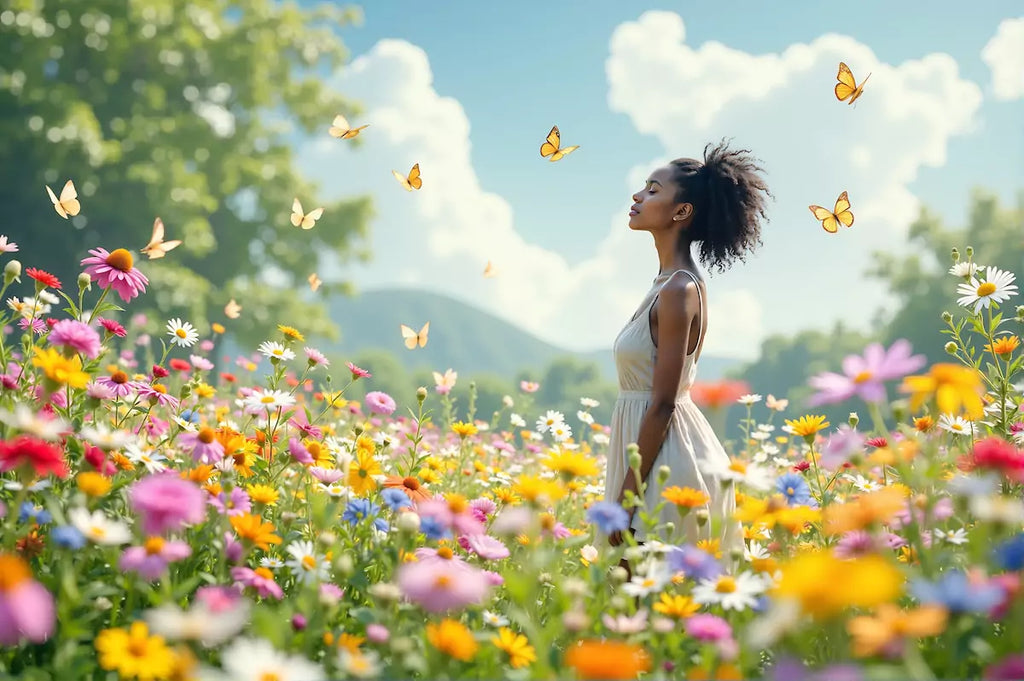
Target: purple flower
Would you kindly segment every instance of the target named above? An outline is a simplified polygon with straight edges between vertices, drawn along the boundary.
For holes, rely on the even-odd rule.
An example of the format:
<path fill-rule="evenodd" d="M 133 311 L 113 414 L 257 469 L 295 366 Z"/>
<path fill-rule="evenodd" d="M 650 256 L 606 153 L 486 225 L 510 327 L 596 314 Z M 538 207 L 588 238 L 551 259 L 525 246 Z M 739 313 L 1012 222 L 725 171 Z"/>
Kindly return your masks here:
<path fill-rule="evenodd" d="M 90 275 L 91 279 L 104 289 L 113 288 L 125 302 L 129 302 L 140 293 L 145 291 L 149 281 L 138 269 L 133 266 L 133 259 L 130 253 L 124 249 L 116 249 L 112 253 L 103 248 L 89 249 L 91 256 L 82 260 L 81 265 L 86 266 L 85 273 Z"/>
<path fill-rule="evenodd" d="M 669 568 L 674 572 L 682 572 L 693 580 L 715 579 L 721 574 L 722 568 L 712 554 L 689 544 L 678 547 L 674 547 L 668 552 L 666 557 Z"/>
<path fill-rule="evenodd" d="M 874 552 L 876 545 L 874 538 L 867 532 L 862 530 L 848 531 L 840 538 L 835 547 L 834 553 L 837 558 L 845 559 L 865 555 Z"/>
<path fill-rule="evenodd" d="M 979 612 L 987 612 L 1000 603 L 1005 596 L 1003 587 L 995 583 L 975 582 L 970 581 L 965 573 L 959 570 L 948 570 L 935 583 L 921 579 L 915 580 L 911 587 L 911 593 L 923 604 L 937 604 L 943 606 L 952 613 Z"/>
<path fill-rule="evenodd" d="M 237 516 L 246 514 L 251 511 L 251 501 L 247 492 L 239 487 L 233 487 L 230 492 L 222 492 L 218 496 L 211 498 L 209 502 L 211 506 L 215 507 L 219 512 L 228 516 Z"/>
<path fill-rule="evenodd" d="M 156 580 L 164 574 L 169 563 L 181 560 L 191 555 L 191 548 L 187 543 L 180 541 L 168 541 L 158 537 L 151 537 L 146 541 L 144 546 L 135 546 L 127 548 L 122 554 L 119 563 L 119 568 L 124 571 L 134 571 L 147 580 Z"/>
<path fill-rule="evenodd" d="M 985 670 L 984 677 L 985 681 L 1018 681 L 1024 678 L 1024 654 L 1017 653 L 1009 655 L 996 664 L 990 666 Z"/>
<path fill-rule="evenodd" d="M 160 474 L 148 476 L 134 483 L 129 490 L 129 498 L 132 509 L 140 515 L 142 529 L 146 534 L 158 535 L 168 531 L 177 531 L 186 525 L 202 522 L 206 514 L 203 490 L 193 483 L 182 479 L 175 474 Z"/>
<path fill-rule="evenodd" d="M 294 437 L 289 439 L 288 448 L 291 455 L 298 463 L 307 464 L 313 463 L 315 459 L 301 441 Z"/>
<path fill-rule="evenodd" d="M 86 324 L 76 320 L 65 319 L 55 323 L 47 339 L 49 344 L 69 348 L 84 355 L 90 359 L 95 359 L 99 354 L 101 347 L 101 340 L 97 331 Z"/>
<path fill-rule="evenodd" d="M 225 452 L 223 444 L 215 438 L 215 434 L 213 430 L 207 427 L 201 429 L 197 432 L 182 432 L 178 437 L 179 444 L 185 449 L 189 451 L 193 460 L 199 463 L 218 463 L 224 456 Z"/>
<path fill-rule="evenodd" d="M 879 342 L 868 345 L 863 356 L 849 355 L 843 361 L 843 374 L 824 372 L 809 379 L 808 383 L 819 391 L 808 400 L 808 406 L 839 403 L 855 395 L 867 402 L 872 403 L 885 401 L 886 397 L 884 382 L 902 377 L 922 367 L 927 359 L 922 355 L 911 355 L 911 344 L 904 339 L 899 339 L 886 351 Z"/>
<path fill-rule="evenodd" d="M 373 391 L 366 394 L 365 400 L 371 412 L 384 415 L 391 415 L 396 409 L 396 403 L 388 394 L 378 391 Z"/>
<path fill-rule="evenodd" d="M 586 510 L 586 517 L 587 521 L 597 526 L 602 533 L 609 535 L 617 531 L 623 531 L 629 526 L 630 520 L 629 514 L 618 503 L 607 501 L 597 501 Z"/>
<path fill-rule="evenodd" d="M 728 622 L 722 618 L 712 614 L 702 613 L 691 616 L 685 622 L 685 627 L 687 634 L 700 641 L 717 642 L 732 638 L 732 629 Z"/>
<path fill-rule="evenodd" d="M 489 592 L 490 584 L 486 576 L 478 569 L 465 565 L 458 565 L 450 560 L 436 559 L 402 564 L 397 571 L 397 584 L 407 599 L 431 613 L 440 613 L 453 610 L 459 610 L 469 605 L 483 603 Z"/>
<path fill-rule="evenodd" d="M 836 470 L 850 459 L 854 454 L 862 453 L 865 441 L 865 437 L 858 431 L 843 423 L 837 431 L 830 435 L 821 452 L 820 465 L 828 470 Z"/>
<path fill-rule="evenodd" d="M 276 583 L 271 572 L 266 568 L 261 567 L 254 570 L 247 567 L 232 567 L 231 576 L 234 581 L 244 587 L 253 588 L 261 598 L 273 598 L 280 601 L 284 595 L 282 588 Z"/>
<path fill-rule="evenodd" d="M 484 534 L 476 535 L 464 535 L 469 550 L 487 560 L 495 560 L 505 558 L 510 555 L 509 549 L 499 540 Z"/>

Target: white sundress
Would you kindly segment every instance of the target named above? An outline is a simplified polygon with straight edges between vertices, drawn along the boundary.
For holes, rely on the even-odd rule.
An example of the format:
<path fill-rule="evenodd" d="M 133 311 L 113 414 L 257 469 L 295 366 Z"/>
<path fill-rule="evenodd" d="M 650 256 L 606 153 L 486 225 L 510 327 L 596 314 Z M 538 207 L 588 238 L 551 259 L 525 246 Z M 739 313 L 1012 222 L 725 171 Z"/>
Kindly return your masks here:
<path fill-rule="evenodd" d="M 671 486 L 688 487 L 704 491 L 710 498 L 707 508 L 712 519 L 702 527 L 698 527 L 693 509 L 682 522 L 675 504 L 665 502 L 657 523 L 674 522 L 676 529 L 672 537 L 658 536 L 661 541 L 678 544 L 718 538 L 723 553 L 742 546 L 742 527 L 734 518 L 735 498 L 732 485 L 726 492 L 722 490 L 717 479 L 701 471 L 701 462 L 718 460 L 728 466 L 729 458 L 705 416 L 691 399 L 689 390 L 696 377 L 697 359 L 702 347 L 703 332 L 699 332 L 696 349 L 684 358 L 675 406 L 665 439 L 648 476 L 644 498 L 646 510 L 651 511 L 662 501 L 661 490 Z M 620 393 L 613 408 L 606 474 L 605 499 L 616 502 L 628 470 L 627 446 L 638 439 L 641 423 L 650 403 L 657 349 L 651 336 L 650 314 L 661 288 L 674 272 L 659 275 L 634 316 L 619 333 L 613 346 Z M 643 542 L 646 538 L 637 510 L 632 525 L 636 539 Z M 662 464 L 670 467 L 672 473 L 662 487 L 657 484 L 657 471 Z M 690 271 L 678 270 L 689 275 L 697 285 L 702 320 L 707 318 L 699 281 Z M 719 530 L 714 537 L 712 533 L 713 524 Z"/>

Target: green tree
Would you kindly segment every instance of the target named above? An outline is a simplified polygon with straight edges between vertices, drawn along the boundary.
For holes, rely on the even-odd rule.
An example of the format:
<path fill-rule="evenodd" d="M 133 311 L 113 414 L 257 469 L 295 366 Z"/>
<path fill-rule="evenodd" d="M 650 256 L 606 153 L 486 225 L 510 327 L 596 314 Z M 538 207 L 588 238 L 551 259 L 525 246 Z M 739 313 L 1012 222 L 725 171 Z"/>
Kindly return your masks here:
<path fill-rule="evenodd" d="M 138 267 L 151 279 L 153 289 L 132 304 L 132 310 L 159 308 L 163 314 L 182 314 L 199 325 L 224 318 L 220 310 L 232 295 L 244 306 L 242 317 L 228 323 L 246 345 L 287 317 L 307 333 L 337 334 L 318 305 L 297 299 L 293 289 L 316 269 L 318 254 L 333 251 L 343 259 L 361 255 L 353 243 L 366 235 L 371 206 L 367 197 L 322 204 L 313 185 L 297 174 L 290 145 L 296 130 L 322 133 L 334 112 L 354 113 L 355 107 L 325 85 L 324 74 L 342 67 L 347 52 L 334 30 L 360 17 L 358 11 L 324 4 L 312 10 L 270 0 L 189 0 L 92 0 L 88 2 L 4 1 L 0 10 L 0 120 L 0 202 L 5 211 L 4 233 L 20 244 L 24 263 L 51 271 L 73 290 L 79 260 L 93 247 L 134 250 Z M 166 238 L 185 240 L 163 260 L 139 260 L 138 250 L 147 243 L 156 215 L 167 225 Z M 47 199 L 44 184 L 59 194 L 68 177 L 75 181 L 82 207 L 80 215 L 62 221 Z M 323 204 L 325 213 L 313 231 L 295 229 L 288 220 L 293 197 L 300 197 L 306 211 Z M 265 277 L 267 270 L 276 274 L 271 287 Z"/>

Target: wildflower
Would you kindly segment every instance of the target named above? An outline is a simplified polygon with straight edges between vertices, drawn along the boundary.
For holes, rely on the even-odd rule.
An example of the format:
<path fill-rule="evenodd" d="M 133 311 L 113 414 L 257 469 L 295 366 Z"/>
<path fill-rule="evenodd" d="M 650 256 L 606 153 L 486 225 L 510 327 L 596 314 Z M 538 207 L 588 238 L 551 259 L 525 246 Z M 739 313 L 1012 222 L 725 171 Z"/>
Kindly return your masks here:
<path fill-rule="evenodd" d="M 40 477 L 52 474 L 60 478 L 65 478 L 68 474 L 68 467 L 60 450 L 52 444 L 27 435 L 21 435 L 11 440 L 0 442 L 0 471 L 8 471 L 18 469 L 28 472 Z"/>
<path fill-rule="evenodd" d="M 397 571 L 397 583 L 405 596 L 428 612 L 435 613 L 461 609 L 468 605 L 482 603 L 488 594 L 490 586 L 486 577 L 481 571 L 466 564 L 443 560 L 430 560 L 402 564 Z"/>
<path fill-rule="evenodd" d="M 117 321 L 104 318 L 98 318 L 97 321 L 109 334 L 122 338 L 126 337 L 127 333 L 126 329 L 120 324 Z"/>
<path fill-rule="evenodd" d="M 96 544 L 105 545 L 120 545 L 130 542 L 131 536 L 128 527 L 123 523 L 111 519 L 99 510 L 91 512 L 84 508 L 79 507 L 69 511 L 68 516 L 71 523 L 87 538 Z"/>
<path fill-rule="evenodd" d="M 97 498 L 106 494 L 110 489 L 112 485 L 111 481 L 106 477 L 100 473 L 92 471 L 82 471 L 76 478 L 76 483 L 79 489 L 89 497 Z"/>
<path fill-rule="evenodd" d="M 253 588 L 261 598 L 273 598 L 280 601 L 284 595 L 283 591 L 274 579 L 273 574 L 267 567 L 259 567 L 254 570 L 247 567 L 237 566 L 231 568 L 231 576 L 234 581 L 244 587 Z"/>
<path fill-rule="evenodd" d="M 75 320 L 66 319 L 58 321 L 54 324 L 47 338 L 47 342 L 51 345 L 69 348 L 84 355 L 90 359 L 94 359 L 99 355 L 101 347 L 101 340 L 98 333 L 93 328 L 82 322 Z"/>
<path fill-rule="evenodd" d="M 29 565 L 19 556 L 0 553 L 0 644 L 7 646 L 17 646 L 23 638 L 36 643 L 45 642 L 53 633 L 56 621 L 54 598 L 46 588 L 33 579 Z"/>
<path fill-rule="evenodd" d="M 270 506 L 275 505 L 279 497 L 278 491 L 266 485 L 260 484 L 253 484 L 246 487 L 246 489 L 252 502 Z"/>
<path fill-rule="evenodd" d="M 790 506 L 805 505 L 811 505 L 814 501 L 807 483 L 803 476 L 797 473 L 787 473 L 777 478 L 775 491 L 783 495 Z"/>
<path fill-rule="evenodd" d="M 188 610 L 183 610 L 171 603 L 166 603 L 145 613 L 145 620 L 154 633 L 170 640 L 192 640 L 201 642 L 205 646 L 210 647 L 219 645 L 231 639 L 243 629 L 248 619 L 250 608 L 247 600 L 241 598 L 239 593 L 233 589 L 222 587 L 209 587 L 218 591 L 200 591 L 204 596 L 201 600 L 197 593 L 197 602 Z"/>
<path fill-rule="evenodd" d="M 265 341 L 256 349 L 262 354 L 271 360 L 284 361 L 290 360 L 295 358 L 295 353 L 280 343 L 275 341 Z"/>
<path fill-rule="evenodd" d="M 391 487 L 386 487 L 381 493 L 381 498 L 391 511 L 397 511 L 403 508 L 408 508 L 412 507 L 412 502 L 409 496 L 401 488 Z"/>
<path fill-rule="evenodd" d="M 346 366 L 349 370 L 352 376 L 352 380 L 355 381 L 361 378 L 369 378 L 373 375 L 368 371 L 359 367 L 351 362 L 346 362 Z"/>
<path fill-rule="evenodd" d="M 396 407 L 395 401 L 388 394 L 378 391 L 371 391 L 365 395 L 365 400 L 371 412 L 377 414 L 390 415 L 395 411 Z"/>
<path fill-rule="evenodd" d="M 41 440 L 52 441 L 60 440 L 72 430 L 69 422 L 53 414 L 51 410 L 41 410 L 37 412 L 22 402 L 17 402 L 11 412 L 0 408 L 0 421 L 17 431 L 33 436 Z"/>
<path fill-rule="evenodd" d="M 693 401 L 699 406 L 714 410 L 726 407 L 734 402 L 741 396 L 750 392 L 748 384 L 743 381 L 724 380 L 716 382 L 708 382 L 698 381 L 692 385 L 690 391 Z"/>
<path fill-rule="evenodd" d="M 226 491 L 212 497 L 209 503 L 221 513 L 228 516 L 236 516 L 245 514 L 251 512 L 251 502 L 248 494 L 242 489 L 238 487 L 233 487 L 228 494 Z"/>
<path fill-rule="evenodd" d="M 37 282 L 37 291 L 47 287 L 53 288 L 59 290 L 61 289 L 61 282 L 57 277 L 45 271 L 35 268 L 29 267 L 24 270 L 25 274 Z"/>
<path fill-rule="evenodd" d="M 191 555 L 191 548 L 186 542 L 166 540 L 158 536 L 154 536 L 147 539 L 143 546 L 135 546 L 125 549 L 120 558 L 119 567 L 122 571 L 135 571 L 143 578 L 151 581 L 160 578 L 166 571 L 168 563 L 182 560 Z"/>
<path fill-rule="evenodd" d="M 307 365 L 312 368 L 318 366 L 329 367 L 330 363 L 323 353 L 314 348 L 308 347 L 304 347 L 304 352 L 307 358 Z"/>
<path fill-rule="evenodd" d="M 225 450 L 223 444 L 217 440 L 215 431 L 208 427 L 203 427 L 197 433 L 183 432 L 178 437 L 178 443 L 188 450 L 193 460 L 199 463 L 216 463 L 224 457 Z"/>
<path fill-rule="evenodd" d="M 473 424 L 459 421 L 452 424 L 452 431 L 462 439 L 477 434 L 478 428 Z"/>
<path fill-rule="evenodd" d="M 940 414 L 938 425 L 941 429 L 956 435 L 974 435 L 976 431 L 974 423 L 959 416 L 954 416 L 950 414 Z"/>
<path fill-rule="evenodd" d="M 491 642 L 499 649 L 506 653 L 509 657 L 509 663 L 514 668 L 525 667 L 536 660 L 536 654 L 534 648 L 530 646 L 527 638 L 521 634 L 517 634 L 507 627 L 502 627 L 499 631 L 498 636 L 491 637 Z"/>
<path fill-rule="evenodd" d="M 843 359 L 843 375 L 830 372 L 819 374 L 809 379 L 808 384 L 819 391 L 808 400 L 808 406 L 839 403 L 855 395 L 869 403 L 883 402 L 887 398 L 883 382 L 900 378 L 924 365 L 926 360 L 923 355 L 911 355 L 911 344 L 904 339 L 898 339 L 887 351 L 878 343 L 868 344 L 863 356 L 851 355 Z"/>
<path fill-rule="evenodd" d="M 981 282 L 973 275 L 968 282 L 957 285 L 957 292 L 962 297 L 958 298 L 958 304 L 967 307 L 974 306 L 973 313 L 977 315 L 982 308 L 988 308 L 991 303 L 1002 303 L 1017 293 L 1017 286 L 1013 283 L 1015 278 L 1012 273 L 990 266 L 986 268 L 985 281 Z"/>
<path fill-rule="evenodd" d="M 715 458 L 705 460 L 700 463 L 701 470 L 708 475 L 718 480 L 721 485 L 733 483 L 742 484 L 757 490 L 766 490 L 770 488 L 774 476 L 768 469 L 756 463 L 750 463 L 737 458 L 723 459 Z"/>
<path fill-rule="evenodd" d="M 327 580 L 329 576 L 329 562 L 316 554 L 312 541 L 303 540 L 290 543 L 286 550 L 290 557 L 284 564 L 291 569 L 299 582 L 305 584 Z"/>
<path fill-rule="evenodd" d="M 520 388 L 523 392 L 530 393 L 534 393 L 538 391 L 540 387 L 539 383 L 523 380 L 520 383 Z"/>
<path fill-rule="evenodd" d="M 13 242 L 9 242 L 7 235 L 0 235 L 0 253 L 4 253 L 17 252 L 19 249 L 17 244 Z"/>
<path fill-rule="evenodd" d="M 732 639 L 732 629 L 728 622 L 719 616 L 705 613 L 695 615 L 689 618 L 685 625 L 686 633 L 699 641 L 710 642 L 718 642 Z"/>
<path fill-rule="evenodd" d="M 84 389 L 90 380 L 90 375 L 82 370 L 81 358 L 77 355 L 70 357 L 65 357 L 52 347 L 44 349 L 38 346 L 33 346 L 34 357 L 32 361 L 33 366 L 41 368 L 49 380 L 58 385 L 66 385 L 72 388 Z"/>
<path fill-rule="evenodd" d="M 762 396 L 758 394 L 744 394 L 737 398 L 736 402 L 742 405 L 750 406 L 761 401 Z"/>
<path fill-rule="evenodd" d="M 383 473 L 380 463 L 373 454 L 362 451 L 357 451 L 356 455 L 350 466 L 348 478 L 348 484 L 355 494 L 363 495 L 377 488 L 377 483 L 374 477 Z"/>
<path fill-rule="evenodd" d="M 680 619 L 685 619 L 694 615 L 699 611 L 701 606 L 688 596 L 662 593 L 658 601 L 653 605 L 653 609 L 657 612 L 671 618 Z"/>
<path fill-rule="evenodd" d="M 523 499 L 540 506 L 547 506 L 561 498 L 566 494 L 565 488 L 555 480 L 549 480 L 536 476 L 521 475 L 517 480 L 513 488 L 514 493 Z"/>
<path fill-rule="evenodd" d="M 150 475 L 132 484 L 128 492 L 130 506 L 135 513 L 139 515 L 142 531 L 150 535 L 158 535 L 168 532 L 176 532 L 188 525 L 202 522 L 206 515 L 205 502 L 202 490 L 193 483 L 168 474 L 166 475 Z"/>
<path fill-rule="evenodd" d="M 180 347 L 187 348 L 192 347 L 198 340 L 198 333 L 190 323 L 184 322 L 179 318 L 175 318 L 168 321 L 166 325 L 167 332 L 171 339 L 171 343 Z"/>
<path fill-rule="evenodd" d="M 969 457 L 965 461 L 966 467 L 972 470 L 976 468 L 998 471 L 1009 480 L 1024 482 L 1024 451 L 1019 450 L 1011 444 L 995 436 L 991 436 L 976 442 Z"/>
<path fill-rule="evenodd" d="M 993 552 L 994 561 L 1005 570 L 1012 571 L 1017 571 L 1024 570 L 1024 533 L 1020 533 L 997 546 Z"/>
<path fill-rule="evenodd" d="M 268 640 L 244 637 L 235 639 L 221 652 L 221 663 L 227 677 L 233 681 L 323 681 L 327 678 L 322 667 L 303 656 L 289 654 L 276 650 Z"/>
<path fill-rule="evenodd" d="M 137 621 L 132 623 L 128 629 L 120 628 L 113 628 L 100 631 L 94 642 L 99 655 L 99 663 L 102 668 L 109 671 L 117 671 L 120 677 L 128 679 L 137 677 L 142 680 L 152 680 L 170 678 L 176 660 L 171 649 L 167 647 L 163 638 L 159 636 L 151 636 L 145 622 Z"/>
<path fill-rule="evenodd" d="M 666 555 L 667 566 L 672 572 L 681 573 L 695 580 L 705 580 L 717 578 L 721 574 L 722 569 L 717 560 L 710 553 L 689 544 L 678 547 L 672 547 Z"/>
<path fill-rule="evenodd" d="M 296 400 L 293 396 L 281 391 L 275 390 L 262 390 L 256 389 L 246 396 L 243 403 L 245 412 L 251 414 L 259 414 L 277 409 L 281 409 L 293 406 Z"/>
<path fill-rule="evenodd" d="M 925 606 L 909 611 L 902 611 L 895 605 L 884 603 L 879 606 L 874 616 L 856 616 L 847 623 L 847 628 L 853 639 L 853 654 L 858 657 L 866 657 L 885 653 L 893 658 L 902 654 L 902 646 L 906 638 L 913 639 L 937 635 L 945 630 L 948 613 L 944 608 L 935 606 Z"/>
<path fill-rule="evenodd" d="M 466 548 L 486 560 L 496 560 L 508 557 L 510 554 L 509 549 L 499 540 L 484 534 L 477 534 L 464 536 Z"/>
<path fill-rule="evenodd" d="M 928 374 L 905 377 L 902 390 L 911 394 L 910 403 L 911 410 L 918 410 L 925 401 L 934 397 L 940 413 L 959 414 L 961 407 L 965 410 L 967 418 L 973 420 L 981 418 L 984 412 L 984 406 L 981 397 L 984 391 L 981 375 L 975 369 L 954 364 L 940 363 L 932 366 Z"/>
<path fill-rule="evenodd" d="M 567 650 L 564 661 L 567 666 L 572 668 L 579 679 L 607 679 L 612 680 L 635 679 L 639 674 L 649 671 L 651 667 L 650 655 L 638 645 L 612 640 L 595 640 L 589 639 L 578 641 Z"/>
<path fill-rule="evenodd" d="M 103 289 L 113 288 L 125 302 L 129 302 L 135 297 L 144 292 L 149 281 L 134 265 L 132 255 L 126 249 L 117 249 L 109 253 L 103 248 L 89 249 L 91 256 L 82 260 L 80 264 L 86 267 L 85 272 Z"/>
<path fill-rule="evenodd" d="M 371 518 L 375 527 L 381 531 L 387 531 L 388 525 L 384 519 L 376 517 L 380 509 L 378 505 L 373 503 L 366 499 L 353 499 L 348 502 L 345 512 L 342 515 L 342 519 L 352 524 L 357 524 L 364 519 Z"/>
<path fill-rule="evenodd" d="M 560 412 L 552 410 L 548 410 L 545 415 L 539 417 L 536 423 L 536 429 L 538 433 L 544 433 L 553 428 L 564 424 L 564 415 Z"/>
<path fill-rule="evenodd" d="M 1018 336 L 1011 334 L 1007 335 L 1001 335 L 997 337 L 993 343 L 984 345 L 984 350 L 1000 356 L 1005 359 L 1015 351 L 1020 346 L 1020 340 Z"/>
<path fill-rule="evenodd" d="M 136 391 L 141 399 L 145 399 L 160 406 L 165 406 L 176 410 L 179 404 L 178 399 L 168 394 L 165 385 L 158 383 L 139 383 L 136 387 Z M 151 417 L 149 423 L 153 423 L 155 419 Z"/>
<path fill-rule="evenodd" d="M 786 425 L 792 429 L 793 434 L 805 438 L 812 438 L 818 432 L 829 426 L 829 422 L 825 420 L 826 417 L 818 415 L 805 415 L 798 419 L 785 421 Z"/>
<path fill-rule="evenodd" d="M 587 521 L 598 527 L 599 531 L 607 535 L 626 530 L 630 522 L 630 514 L 617 503 L 606 501 L 598 501 L 591 505 L 586 512 Z"/>
<path fill-rule="evenodd" d="M 592 458 L 579 451 L 566 451 L 554 450 L 543 463 L 545 467 L 560 474 L 563 480 L 567 482 L 577 477 L 595 476 L 600 473 L 597 462 Z"/>
<path fill-rule="evenodd" d="M 720 575 L 716 578 L 703 580 L 693 589 L 693 597 L 695 602 L 702 604 L 716 604 L 727 610 L 734 610 L 741 611 L 755 606 L 757 601 L 756 597 L 765 591 L 767 585 L 764 579 L 750 572 L 743 572 L 735 576 L 727 575 Z"/>
<path fill-rule="evenodd" d="M 834 504 L 828 507 L 824 517 L 826 534 L 840 534 L 853 530 L 865 529 L 873 525 L 887 522 L 904 508 L 906 495 L 901 489 L 894 487 L 888 487 L 863 494 L 852 500 L 842 504 Z"/>
<path fill-rule="evenodd" d="M 281 538 L 273 533 L 275 529 L 273 523 L 265 522 L 259 515 L 247 514 L 229 517 L 229 522 L 241 538 L 249 541 L 256 546 L 264 550 L 269 550 L 269 544 L 281 544 Z"/>
<path fill-rule="evenodd" d="M 993 582 L 972 582 L 963 571 L 954 569 L 945 571 L 937 581 L 932 582 L 922 579 L 915 580 L 911 585 L 911 592 L 923 605 L 932 604 L 938 605 L 952 613 L 987 612 L 997 605 L 1003 600 L 1004 594 L 1002 587 Z"/>
<path fill-rule="evenodd" d="M 903 577 L 899 570 L 879 555 L 871 555 L 849 560 L 841 560 L 831 551 L 816 550 L 801 553 L 780 567 L 782 575 L 774 590 L 775 597 L 795 599 L 800 604 L 802 611 L 816 618 L 828 618 L 838 614 L 847 607 L 873 607 L 892 600 L 901 593 Z M 822 579 L 822 575 L 828 575 L 828 579 Z"/>

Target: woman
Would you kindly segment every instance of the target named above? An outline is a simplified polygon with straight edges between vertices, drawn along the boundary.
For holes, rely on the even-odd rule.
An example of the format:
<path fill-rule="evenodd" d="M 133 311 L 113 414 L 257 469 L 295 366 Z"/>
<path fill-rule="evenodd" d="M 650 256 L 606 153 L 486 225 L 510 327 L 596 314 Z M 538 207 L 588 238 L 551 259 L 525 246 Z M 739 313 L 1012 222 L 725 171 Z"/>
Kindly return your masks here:
<path fill-rule="evenodd" d="M 698 243 L 700 263 L 721 271 L 761 243 L 760 230 L 769 191 L 761 176 L 762 171 L 746 150 L 730 151 L 725 142 L 705 148 L 704 160 L 678 159 L 650 174 L 643 190 L 635 194 L 629 216 L 630 230 L 651 232 L 659 258 L 660 271 L 635 314 L 618 335 L 613 348 L 618 373 L 619 396 L 613 410 L 606 480 L 606 499 L 623 504 L 627 490 L 637 494 L 638 481 L 629 468 L 627 446 L 636 442 L 641 457 L 640 478 L 645 483 L 644 505 L 650 512 L 660 503 L 663 488 L 674 485 L 702 490 L 711 498 L 707 508 L 711 522 L 697 523 L 697 512 L 689 512 L 682 525 L 684 539 L 690 542 L 714 538 L 713 525 L 723 550 L 742 547 L 741 529 L 732 517 L 736 499 L 731 485 L 723 490 L 711 469 L 728 467 L 729 459 L 713 430 L 689 395 L 707 328 L 706 289 L 694 262 L 690 247 Z M 681 522 L 674 505 L 666 503 L 657 522 Z M 646 535 L 635 509 L 626 509 L 633 515 L 630 528 L 639 542 Z M 657 485 L 656 473 L 663 464 L 672 470 L 664 486 Z M 610 538 L 613 546 L 623 542 L 618 533 Z"/>

